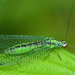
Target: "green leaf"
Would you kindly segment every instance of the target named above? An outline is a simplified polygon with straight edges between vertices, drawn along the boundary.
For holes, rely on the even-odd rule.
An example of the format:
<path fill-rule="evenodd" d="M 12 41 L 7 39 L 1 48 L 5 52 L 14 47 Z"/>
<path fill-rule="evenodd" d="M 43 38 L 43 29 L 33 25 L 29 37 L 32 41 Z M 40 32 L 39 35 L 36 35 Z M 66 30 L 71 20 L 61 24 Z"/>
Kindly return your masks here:
<path fill-rule="evenodd" d="M 0 66 L 0 75 L 75 75 L 75 55 L 70 53 L 70 52 L 67 51 L 63 48 L 56 48 L 58 49 L 54 49 L 50 54 L 50 56 L 49 54 L 45 60 L 43 59 L 45 58 L 41 58 L 37 60 L 31 61 L 30 63 L 24 64 L 26 63 L 21 64 L 17 65 L 19 64 L 11 66 Z"/>

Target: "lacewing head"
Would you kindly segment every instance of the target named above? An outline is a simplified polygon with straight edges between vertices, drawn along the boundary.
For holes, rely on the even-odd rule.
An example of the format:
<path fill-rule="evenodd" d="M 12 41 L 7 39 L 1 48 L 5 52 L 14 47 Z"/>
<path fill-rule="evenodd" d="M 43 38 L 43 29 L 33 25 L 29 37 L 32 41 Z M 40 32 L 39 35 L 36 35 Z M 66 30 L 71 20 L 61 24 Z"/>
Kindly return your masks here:
<path fill-rule="evenodd" d="M 66 42 L 67 41 L 62 41 L 62 45 L 63 43 L 62 47 L 64 47 L 64 48 L 68 46 Z"/>

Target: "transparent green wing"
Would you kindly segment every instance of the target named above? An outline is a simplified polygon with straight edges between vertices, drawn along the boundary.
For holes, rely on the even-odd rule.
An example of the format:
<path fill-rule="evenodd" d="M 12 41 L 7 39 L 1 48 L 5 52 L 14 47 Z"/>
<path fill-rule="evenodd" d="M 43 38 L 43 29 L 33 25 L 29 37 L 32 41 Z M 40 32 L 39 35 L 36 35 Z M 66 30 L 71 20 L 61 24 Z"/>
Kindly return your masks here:
<path fill-rule="evenodd" d="M 25 63 L 35 60 L 39 59 L 39 58 L 47 56 L 47 52 L 48 54 L 50 50 L 50 48 L 45 46 L 41 46 L 41 47 L 34 49 L 33 49 L 29 52 L 24 54 L 18 55 L 12 55 L 14 56 L 8 55 L 4 55 L 6 54 L 0 55 L 1 59 L 0 57 L 0 63 L 1 67 L 3 65 L 7 66 L 5 65 L 13 65 L 18 64 Z"/>
<path fill-rule="evenodd" d="M 22 35 L 0 35 L 0 53 L 1 53 L 6 49 L 17 44 L 25 43 L 29 43 L 30 41 L 30 43 L 35 42 L 43 41 L 49 38 L 47 37 L 40 36 L 36 36 Z M 50 39 L 52 39 L 51 37 Z"/>
<path fill-rule="evenodd" d="M 3 40 L 10 39 L 29 39 L 40 40 L 44 40 L 48 38 L 49 37 L 42 36 L 38 36 L 26 35 L 0 35 L 0 39 L 5 39 Z"/>
<path fill-rule="evenodd" d="M 24 35 L 0 35 L 0 65 L 13 65 L 17 63 L 19 63 L 28 62 L 38 58 L 42 56 L 42 55 L 46 55 L 46 52 L 51 48 L 49 48 L 45 46 L 43 46 L 33 49 L 30 51 L 29 52 L 17 55 L 8 55 L 10 54 L 7 55 L 3 53 L 5 49 L 6 50 L 8 48 L 10 48 L 12 46 L 23 43 L 31 43 L 35 42 L 44 41 L 47 39 L 54 39 L 52 38 L 38 36 L 34 36 Z"/>

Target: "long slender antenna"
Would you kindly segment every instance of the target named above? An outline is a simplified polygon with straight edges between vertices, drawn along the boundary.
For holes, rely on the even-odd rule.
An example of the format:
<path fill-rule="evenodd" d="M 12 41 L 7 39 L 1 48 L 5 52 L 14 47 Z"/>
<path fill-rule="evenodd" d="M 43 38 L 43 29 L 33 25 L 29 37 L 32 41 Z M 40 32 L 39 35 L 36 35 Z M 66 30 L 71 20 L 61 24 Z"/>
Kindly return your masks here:
<path fill-rule="evenodd" d="M 65 37 L 65 42 L 67 39 L 69 28 L 71 18 L 73 6 L 73 3 L 70 11 L 70 13 L 69 18 L 67 26 L 66 36 Z"/>
<path fill-rule="evenodd" d="M 75 46 L 73 46 L 69 44 L 67 45 L 73 48 L 75 48 Z"/>

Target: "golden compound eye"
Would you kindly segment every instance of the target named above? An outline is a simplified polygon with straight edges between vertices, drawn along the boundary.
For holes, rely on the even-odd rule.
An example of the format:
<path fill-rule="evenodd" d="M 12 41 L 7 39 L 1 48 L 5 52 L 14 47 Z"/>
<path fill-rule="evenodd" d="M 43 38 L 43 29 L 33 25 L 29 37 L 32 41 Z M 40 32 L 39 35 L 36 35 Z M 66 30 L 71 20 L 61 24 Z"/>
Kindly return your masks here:
<path fill-rule="evenodd" d="M 67 46 L 62 46 L 65 48 Z"/>

